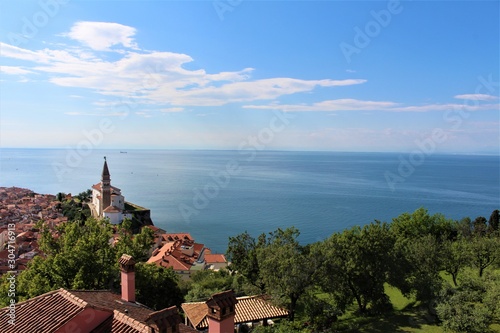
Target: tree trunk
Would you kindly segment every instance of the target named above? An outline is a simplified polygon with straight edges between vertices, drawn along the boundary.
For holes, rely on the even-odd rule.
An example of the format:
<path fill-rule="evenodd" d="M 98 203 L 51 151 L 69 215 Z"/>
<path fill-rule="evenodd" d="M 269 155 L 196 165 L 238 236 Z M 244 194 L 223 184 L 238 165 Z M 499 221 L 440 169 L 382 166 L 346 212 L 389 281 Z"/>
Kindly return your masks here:
<path fill-rule="evenodd" d="M 360 296 L 357 292 L 353 285 L 352 284 L 351 280 L 348 277 L 347 281 L 348 281 L 349 288 L 351 291 L 357 302 L 360 312 L 363 313 L 364 311 L 362 301 Z"/>
<path fill-rule="evenodd" d="M 290 313 L 289 315 L 290 321 L 294 321 L 296 305 L 297 305 L 298 297 L 293 295 L 294 296 L 290 296 L 290 302 L 291 300 L 290 309 Z"/>

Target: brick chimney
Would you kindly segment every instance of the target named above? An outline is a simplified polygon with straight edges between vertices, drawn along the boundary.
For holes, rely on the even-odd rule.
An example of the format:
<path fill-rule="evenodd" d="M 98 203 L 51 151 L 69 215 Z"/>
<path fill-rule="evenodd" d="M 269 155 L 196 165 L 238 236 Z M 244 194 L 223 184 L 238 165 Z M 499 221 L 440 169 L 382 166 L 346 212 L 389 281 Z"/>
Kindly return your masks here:
<path fill-rule="evenodd" d="M 121 296 L 122 300 L 129 302 L 135 302 L 135 262 L 133 258 L 129 255 L 123 254 L 119 260 L 121 275 Z"/>
<path fill-rule="evenodd" d="M 206 303 L 208 307 L 208 312 L 207 316 L 209 324 L 208 333 L 234 333 L 235 315 L 235 304 L 238 302 L 232 290 L 219 293 L 213 295 Z"/>

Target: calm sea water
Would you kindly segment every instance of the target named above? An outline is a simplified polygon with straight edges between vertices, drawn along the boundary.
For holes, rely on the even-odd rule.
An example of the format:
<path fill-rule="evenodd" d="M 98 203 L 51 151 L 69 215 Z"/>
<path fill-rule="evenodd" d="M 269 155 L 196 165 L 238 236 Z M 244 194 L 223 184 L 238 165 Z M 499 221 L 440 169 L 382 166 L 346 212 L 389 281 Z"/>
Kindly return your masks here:
<path fill-rule="evenodd" d="M 247 152 L 221 151 L 129 150 L 125 153 L 115 150 L 95 150 L 84 156 L 62 149 L 0 149 L 0 186 L 14 186 L 28 188 L 39 193 L 79 193 L 99 182 L 103 163 L 103 155 L 107 157 L 113 186 L 119 187 L 127 200 L 151 209 L 153 222 L 158 226 L 170 232 L 190 232 L 197 241 L 204 243 L 215 251 L 222 252 L 226 250 L 228 237 L 247 231 L 254 235 L 274 230 L 279 227 L 296 226 L 301 232 L 300 240 L 306 243 L 323 239 L 332 233 L 357 224 L 362 225 L 375 220 L 388 221 L 404 212 L 411 212 L 423 205 L 431 214 L 439 212 L 451 218 L 489 216 L 493 210 L 500 208 L 500 156 L 433 155 L 408 163 L 409 154 L 379 153 L 292 152 L 261 151 L 253 156 Z"/>

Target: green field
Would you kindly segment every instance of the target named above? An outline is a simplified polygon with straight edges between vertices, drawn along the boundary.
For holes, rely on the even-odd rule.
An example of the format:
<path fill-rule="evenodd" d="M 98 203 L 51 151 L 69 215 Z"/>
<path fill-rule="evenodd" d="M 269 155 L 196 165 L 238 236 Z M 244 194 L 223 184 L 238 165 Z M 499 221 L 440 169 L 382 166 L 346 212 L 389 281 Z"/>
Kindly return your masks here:
<path fill-rule="evenodd" d="M 434 317 L 430 315 L 426 308 L 423 309 L 413 301 L 403 296 L 399 290 L 386 284 L 384 292 L 389 296 L 395 311 L 384 316 L 374 317 L 361 317 L 353 315 L 355 308 L 340 318 L 337 324 L 337 331 L 342 332 L 382 333 L 393 332 L 440 333 L 446 333 L 443 329 L 436 324 Z M 493 332 L 500 332 L 500 323 L 496 323 L 490 326 Z"/>

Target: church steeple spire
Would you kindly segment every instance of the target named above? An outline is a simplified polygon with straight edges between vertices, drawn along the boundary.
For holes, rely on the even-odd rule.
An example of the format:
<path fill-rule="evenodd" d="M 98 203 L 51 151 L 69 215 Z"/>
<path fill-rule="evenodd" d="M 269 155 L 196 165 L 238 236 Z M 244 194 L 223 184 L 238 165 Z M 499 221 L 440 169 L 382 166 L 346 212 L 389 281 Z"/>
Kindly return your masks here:
<path fill-rule="evenodd" d="M 101 179 L 101 197 L 102 202 L 101 209 L 102 209 L 100 213 L 102 216 L 102 211 L 109 207 L 111 203 L 111 194 L 110 175 L 106 159 L 106 157 L 104 157 L 104 164 Z"/>
<path fill-rule="evenodd" d="M 107 179 L 110 180 L 110 175 L 107 163 L 106 157 L 104 155 L 104 164 L 102 174 L 101 180 Z"/>

